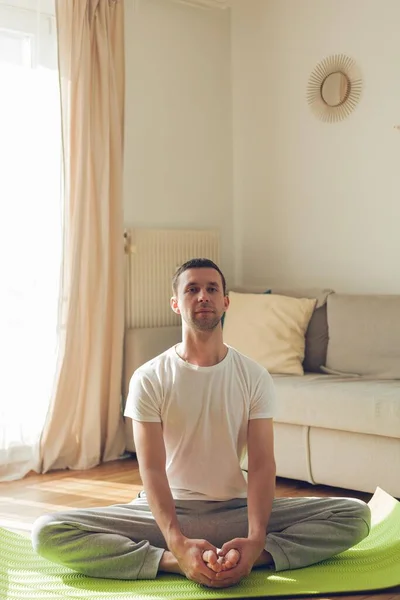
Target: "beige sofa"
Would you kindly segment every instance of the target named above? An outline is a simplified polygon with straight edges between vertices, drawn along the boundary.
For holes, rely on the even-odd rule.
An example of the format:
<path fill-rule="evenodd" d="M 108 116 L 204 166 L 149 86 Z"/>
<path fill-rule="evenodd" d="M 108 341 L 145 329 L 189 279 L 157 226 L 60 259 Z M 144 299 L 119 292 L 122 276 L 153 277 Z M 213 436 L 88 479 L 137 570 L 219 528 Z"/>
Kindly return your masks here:
<path fill-rule="evenodd" d="M 278 476 L 368 492 L 374 492 L 377 485 L 396 497 L 400 497 L 400 296 L 353 296 L 334 293 L 330 290 L 300 290 L 294 291 L 272 290 L 295 297 L 317 298 L 317 303 L 305 337 L 304 375 L 287 375 L 273 374 L 279 405 L 279 412 L 275 420 L 275 448 Z M 127 330 L 125 340 L 125 360 L 123 384 L 123 395 L 126 399 L 130 376 L 137 367 L 179 341 L 181 336 L 181 327 L 161 327 L 163 328 Z M 126 419 L 127 450 L 134 452 L 131 419 Z"/>

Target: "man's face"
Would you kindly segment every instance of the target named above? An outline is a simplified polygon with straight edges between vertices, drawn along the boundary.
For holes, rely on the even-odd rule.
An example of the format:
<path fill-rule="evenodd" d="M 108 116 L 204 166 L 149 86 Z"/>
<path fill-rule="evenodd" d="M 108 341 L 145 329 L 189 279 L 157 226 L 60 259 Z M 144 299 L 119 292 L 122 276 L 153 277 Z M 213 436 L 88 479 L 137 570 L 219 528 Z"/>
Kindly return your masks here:
<path fill-rule="evenodd" d="M 195 268 L 184 271 L 179 277 L 178 284 L 177 295 L 171 299 L 171 306 L 176 313 L 181 315 L 183 320 L 190 326 L 195 329 L 202 331 L 210 331 L 216 328 L 220 322 L 223 315 L 229 304 L 228 296 L 224 296 L 222 279 L 218 271 L 212 268 Z"/>

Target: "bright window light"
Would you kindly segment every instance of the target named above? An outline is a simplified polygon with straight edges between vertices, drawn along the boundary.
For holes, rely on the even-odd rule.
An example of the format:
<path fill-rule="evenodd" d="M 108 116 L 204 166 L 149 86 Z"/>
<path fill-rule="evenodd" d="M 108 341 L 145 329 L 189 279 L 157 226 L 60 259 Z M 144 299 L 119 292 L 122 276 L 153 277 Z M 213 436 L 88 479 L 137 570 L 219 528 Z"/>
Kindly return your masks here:
<path fill-rule="evenodd" d="M 13 27 L 0 29 L 0 169 L 0 351 L 2 370 L 0 396 L 0 476 L 5 473 L 5 464 L 20 463 L 30 459 L 33 469 L 38 459 L 38 443 L 51 396 L 56 366 L 58 303 L 62 235 L 61 218 L 61 141 L 60 108 L 56 50 L 55 26 L 49 27 L 35 12 L 10 10 L 0 17 L 1 24 L 8 21 Z M 15 28 L 20 20 L 20 30 Z"/>

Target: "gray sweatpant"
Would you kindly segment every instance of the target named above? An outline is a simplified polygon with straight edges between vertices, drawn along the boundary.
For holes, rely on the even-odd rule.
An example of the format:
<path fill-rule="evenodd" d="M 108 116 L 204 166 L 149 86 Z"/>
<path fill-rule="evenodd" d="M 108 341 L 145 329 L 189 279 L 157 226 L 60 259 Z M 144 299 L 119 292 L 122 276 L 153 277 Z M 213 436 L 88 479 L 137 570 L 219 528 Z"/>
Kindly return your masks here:
<path fill-rule="evenodd" d="M 41 555 L 52 561 L 66 566 L 87 576 L 120 579 L 152 579 L 156 577 L 160 560 L 166 546 L 165 540 L 153 517 L 145 498 L 139 497 L 129 504 L 83 510 L 79 509 L 47 515 L 38 518 L 33 526 L 32 539 L 34 549 Z M 370 516 L 369 506 L 357 499 L 300 497 L 275 499 L 266 535 L 265 549 L 272 555 L 276 571 L 304 567 L 332 556 L 356 544 L 369 534 Z M 246 499 L 234 499 L 227 501 L 175 501 L 177 515 L 183 534 L 188 537 L 205 539 L 220 548 L 223 543 L 236 537 L 246 537 L 248 528 Z"/>

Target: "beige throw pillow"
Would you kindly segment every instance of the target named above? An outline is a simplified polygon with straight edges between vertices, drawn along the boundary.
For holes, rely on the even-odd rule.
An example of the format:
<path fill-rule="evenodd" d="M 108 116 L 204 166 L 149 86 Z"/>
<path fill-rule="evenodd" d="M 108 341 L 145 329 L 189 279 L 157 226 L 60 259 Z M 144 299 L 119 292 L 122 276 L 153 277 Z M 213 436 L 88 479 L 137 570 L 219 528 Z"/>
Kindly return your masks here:
<path fill-rule="evenodd" d="M 305 356 L 303 362 L 303 369 L 307 372 L 321 372 L 321 367 L 326 364 L 326 360 L 329 336 L 328 333 L 327 310 L 327 297 L 334 292 L 330 289 L 310 288 L 286 289 L 272 287 L 272 293 L 291 297 L 316 299 L 316 306 L 308 326 L 305 337 Z"/>
<path fill-rule="evenodd" d="M 304 298 L 299 299 L 286 296 L 263 294 L 245 294 L 229 292 L 230 305 L 225 318 L 223 333 L 224 337 L 224 342 L 261 364 L 271 373 L 300 375 L 304 374 L 302 364 L 305 348 L 305 334 L 317 300 Z"/>

